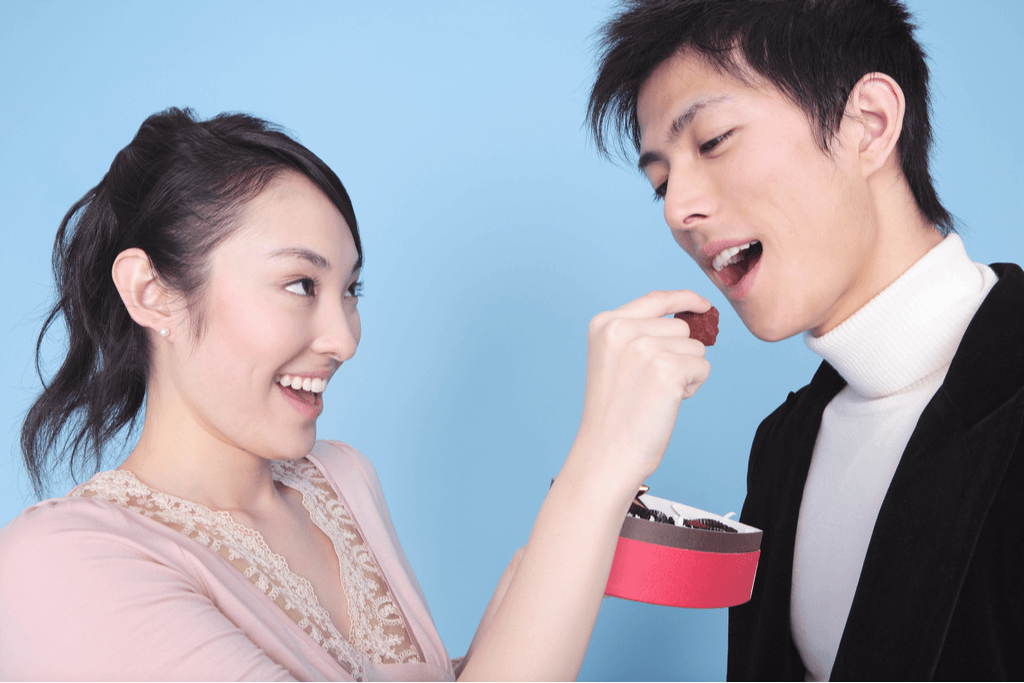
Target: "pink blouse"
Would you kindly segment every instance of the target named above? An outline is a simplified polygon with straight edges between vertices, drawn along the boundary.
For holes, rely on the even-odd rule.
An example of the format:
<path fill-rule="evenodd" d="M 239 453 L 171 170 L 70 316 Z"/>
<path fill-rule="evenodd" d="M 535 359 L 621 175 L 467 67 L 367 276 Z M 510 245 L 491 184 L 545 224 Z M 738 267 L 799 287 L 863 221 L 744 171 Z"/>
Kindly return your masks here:
<path fill-rule="evenodd" d="M 398 541 L 374 468 L 362 454 L 338 442 L 318 442 L 308 458 L 292 463 L 275 463 L 275 478 L 301 491 L 312 520 L 336 543 L 352 624 L 348 641 L 341 638 L 305 580 L 291 573 L 283 559 L 266 547 L 258 533 L 234 523 L 229 515 L 149 489 L 126 471 L 102 472 L 64 498 L 45 500 L 29 508 L 0 531 L 0 679 L 159 680 L 453 680 L 454 670 L 435 628 L 424 597 Z"/>

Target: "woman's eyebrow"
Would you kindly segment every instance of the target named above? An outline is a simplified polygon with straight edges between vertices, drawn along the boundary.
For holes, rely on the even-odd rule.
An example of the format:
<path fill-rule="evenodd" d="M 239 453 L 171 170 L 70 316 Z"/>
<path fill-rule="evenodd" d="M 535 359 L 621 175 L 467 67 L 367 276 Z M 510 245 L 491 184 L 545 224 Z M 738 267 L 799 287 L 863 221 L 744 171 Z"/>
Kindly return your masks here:
<path fill-rule="evenodd" d="M 331 265 L 328 259 L 316 252 L 306 248 L 296 247 L 287 247 L 272 251 L 268 256 L 272 258 L 279 257 L 290 257 L 302 259 L 323 270 L 330 270 Z"/>

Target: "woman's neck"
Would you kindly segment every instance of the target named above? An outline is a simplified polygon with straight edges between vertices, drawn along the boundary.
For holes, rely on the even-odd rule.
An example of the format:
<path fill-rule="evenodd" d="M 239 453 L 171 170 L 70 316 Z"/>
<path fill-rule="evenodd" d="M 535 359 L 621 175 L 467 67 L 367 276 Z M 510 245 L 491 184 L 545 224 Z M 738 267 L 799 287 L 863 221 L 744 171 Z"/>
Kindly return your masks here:
<path fill-rule="evenodd" d="M 169 401 L 154 386 L 147 398 L 145 419 L 139 440 L 131 453 L 118 468 L 128 470 L 148 486 L 168 494 L 202 504 L 214 510 L 235 511 L 257 516 L 280 505 L 281 499 L 271 471 L 271 461 L 253 454 L 225 441 L 196 419 L 194 415 Z"/>

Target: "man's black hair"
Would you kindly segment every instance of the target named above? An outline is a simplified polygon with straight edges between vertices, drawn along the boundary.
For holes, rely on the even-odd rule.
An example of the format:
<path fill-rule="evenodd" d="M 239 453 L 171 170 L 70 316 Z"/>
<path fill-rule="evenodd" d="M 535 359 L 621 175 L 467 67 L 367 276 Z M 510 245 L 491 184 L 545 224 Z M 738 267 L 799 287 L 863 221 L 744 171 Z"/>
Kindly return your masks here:
<path fill-rule="evenodd" d="M 929 171 L 929 151 L 933 137 L 929 117 L 928 71 L 924 51 L 914 37 L 915 24 L 900 0 L 625 0 L 622 11 L 601 30 L 601 64 L 588 106 L 588 121 L 599 150 L 608 155 L 608 128 L 618 139 L 623 153 L 628 139 L 638 151 L 641 143 L 637 111 L 638 92 L 656 67 L 682 50 L 701 56 L 723 72 L 748 82 L 750 70 L 775 86 L 805 112 L 817 127 L 818 144 L 825 153 L 842 121 L 848 97 L 856 83 L 867 73 L 880 72 L 892 77 L 902 88 L 907 106 L 897 149 L 904 176 L 923 215 L 945 234 L 953 229 L 953 219 L 939 201 Z"/>

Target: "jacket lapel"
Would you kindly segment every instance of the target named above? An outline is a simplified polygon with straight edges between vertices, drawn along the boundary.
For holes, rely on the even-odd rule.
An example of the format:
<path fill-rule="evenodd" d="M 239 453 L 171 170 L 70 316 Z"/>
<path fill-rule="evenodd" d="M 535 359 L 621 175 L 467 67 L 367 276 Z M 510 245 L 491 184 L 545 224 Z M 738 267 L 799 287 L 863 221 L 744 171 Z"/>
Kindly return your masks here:
<path fill-rule="evenodd" d="M 748 493 L 740 520 L 763 529 L 761 555 L 750 602 L 730 608 L 729 629 L 730 642 L 728 676 L 729 680 L 785 679 L 803 676 L 803 664 L 790 636 L 789 613 L 793 554 L 802 495 L 824 409 L 846 383 L 827 362 L 822 362 L 811 381 L 806 387 L 791 395 L 775 414 L 767 418 L 755 437 L 748 474 Z"/>
<path fill-rule="evenodd" d="M 969 325 L 944 382 L 922 414 L 901 459 L 878 514 L 856 592 L 832 672 L 832 679 L 929 679 L 933 673 L 983 523 L 1013 455 L 1024 418 L 1024 295 L 1024 273 L 1017 266 L 993 265 L 1000 278 Z"/>

